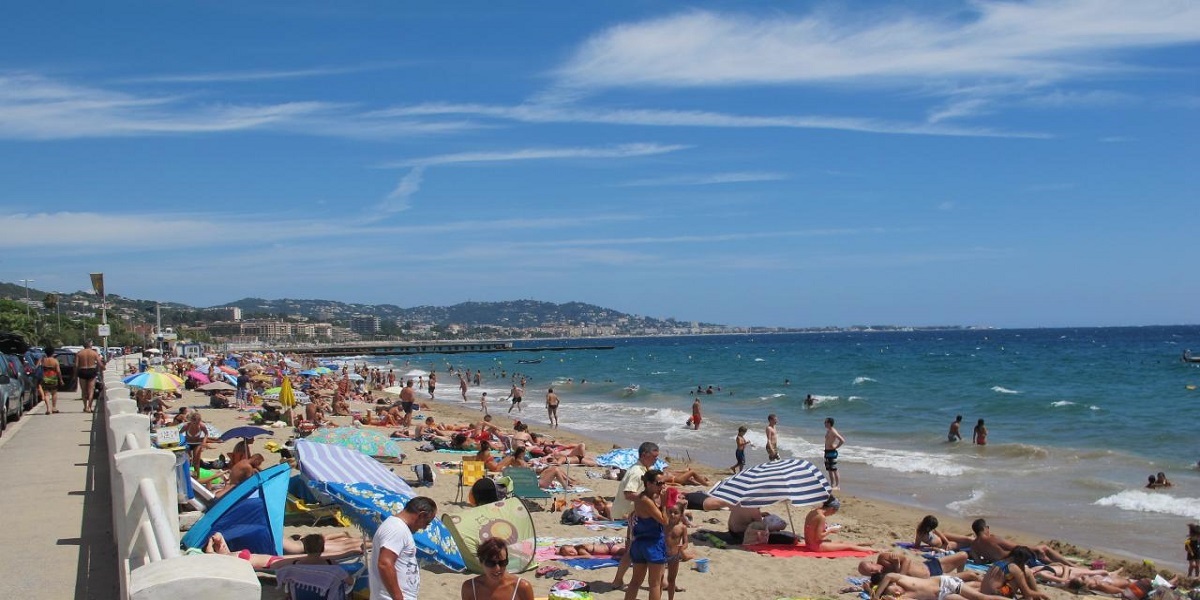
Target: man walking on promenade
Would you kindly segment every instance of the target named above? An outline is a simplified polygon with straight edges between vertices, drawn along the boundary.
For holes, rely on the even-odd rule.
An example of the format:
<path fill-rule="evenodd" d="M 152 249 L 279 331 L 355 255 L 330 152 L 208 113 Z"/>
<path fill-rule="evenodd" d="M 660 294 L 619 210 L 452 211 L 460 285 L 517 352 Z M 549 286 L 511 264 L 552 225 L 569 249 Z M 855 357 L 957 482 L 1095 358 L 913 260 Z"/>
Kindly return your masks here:
<path fill-rule="evenodd" d="M 778 444 L 776 428 L 777 422 L 777 417 L 774 413 L 768 415 L 768 424 L 766 428 L 766 449 L 769 461 L 779 460 L 780 457 L 778 449 Z"/>
<path fill-rule="evenodd" d="M 643 475 L 658 461 L 659 447 L 654 442 L 643 442 L 638 449 L 638 461 L 628 469 L 619 484 L 611 508 L 611 514 L 614 519 L 626 519 L 633 510 L 634 503 L 645 488 L 642 479 Z M 623 581 L 625 572 L 631 565 L 630 553 L 626 552 L 622 557 L 612 584 L 615 588 L 620 589 L 624 587 Z M 626 549 L 631 542 L 627 530 Z"/>
<path fill-rule="evenodd" d="M 428 497 L 419 496 L 410 499 L 400 514 L 390 516 L 379 527 L 372 540 L 372 546 L 368 562 L 370 594 L 370 600 L 417 600 L 420 583 L 420 573 L 413 534 L 427 527 L 436 517 L 437 503 Z"/>
<path fill-rule="evenodd" d="M 831 417 L 825 419 L 824 423 L 826 430 L 824 442 L 825 449 L 824 453 L 825 465 L 832 489 L 840 489 L 840 479 L 837 465 L 838 449 L 845 444 L 845 439 L 834 427 L 834 419 Z"/>
<path fill-rule="evenodd" d="M 89 340 L 84 342 L 84 349 L 76 354 L 77 376 L 81 383 L 80 388 L 84 404 L 83 412 L 94 412 L 93 404 L 95 400 L 95 382 L 100 370 L 101 358 L 99 354 L 93 347 L 93 343 Z"/>

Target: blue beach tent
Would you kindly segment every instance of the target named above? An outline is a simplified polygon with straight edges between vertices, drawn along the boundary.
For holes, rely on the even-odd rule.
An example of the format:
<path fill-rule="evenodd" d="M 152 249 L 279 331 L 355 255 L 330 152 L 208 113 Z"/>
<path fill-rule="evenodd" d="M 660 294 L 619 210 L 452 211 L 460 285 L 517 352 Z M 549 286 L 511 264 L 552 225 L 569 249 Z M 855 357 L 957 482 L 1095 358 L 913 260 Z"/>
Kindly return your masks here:
<path fill-rule="evenodd" d="M 213 533 L 218 532 L 226 539 L 231 549 L 248 549 L 251 553 L 282 555 L 283 523 L 291 467 L 287 464 L 280 464 L 258 473 L 221 497 L 181 539 L 185 547 L 203 547 Z"/>

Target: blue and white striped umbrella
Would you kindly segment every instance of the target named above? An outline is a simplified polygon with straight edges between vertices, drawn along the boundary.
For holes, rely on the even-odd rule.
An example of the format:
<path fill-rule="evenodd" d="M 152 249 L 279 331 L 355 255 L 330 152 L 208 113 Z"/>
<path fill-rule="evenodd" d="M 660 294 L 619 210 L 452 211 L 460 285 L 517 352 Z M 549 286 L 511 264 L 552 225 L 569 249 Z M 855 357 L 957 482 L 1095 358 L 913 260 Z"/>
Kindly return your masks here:
<path fill-rule="evenodd" d="M 764 507 L 783 501 L 798 505 L 822 503 L 831 495 L 831 486 L 823 473 L 810 462 L 794 458 L 764 463 L 744 470 L 733 476 L 719 482 L 708 492 L 714 497 L 746 507 Z"/>

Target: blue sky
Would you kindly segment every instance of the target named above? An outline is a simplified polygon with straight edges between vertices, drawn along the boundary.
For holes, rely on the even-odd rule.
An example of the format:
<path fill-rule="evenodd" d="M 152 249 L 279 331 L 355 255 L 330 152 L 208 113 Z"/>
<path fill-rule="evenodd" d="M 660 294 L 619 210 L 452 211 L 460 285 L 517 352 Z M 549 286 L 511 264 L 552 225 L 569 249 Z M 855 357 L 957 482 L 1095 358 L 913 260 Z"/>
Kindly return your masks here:
<path fill-rule="evenodd" d="M 88 288 L 87 273 L 102 270 L 113 294 L 207 306 L 251 296 L 415 305 L 518 299 L 589 302 L 632 313 L 740 325 L 960 324 L 1027 326 L 1196 323 L 1200 215 L 1200 2 L 1039 0 L 1027 2 L 551 3 L 160 3 L 28 3 L 7 7 L 0 58 L 0 279 L 63 292 Z"/>

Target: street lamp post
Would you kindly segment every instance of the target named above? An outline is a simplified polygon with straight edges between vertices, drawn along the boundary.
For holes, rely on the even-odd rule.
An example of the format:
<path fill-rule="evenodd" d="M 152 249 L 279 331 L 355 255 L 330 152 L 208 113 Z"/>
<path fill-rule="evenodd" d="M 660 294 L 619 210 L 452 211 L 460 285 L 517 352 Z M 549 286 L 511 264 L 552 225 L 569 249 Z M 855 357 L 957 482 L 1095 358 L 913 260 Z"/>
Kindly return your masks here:
<path fill-rule="evenodd" d="M 30 279 L 22 279 L 18 281 L 20 281 L 24 284 L 25 290 L 25 295 L 27 311 L 27 317 L 31 316 L 30 315 L 30 311 L 29 288 L 29 284 L 34 282 L 36 280 Z"/>

